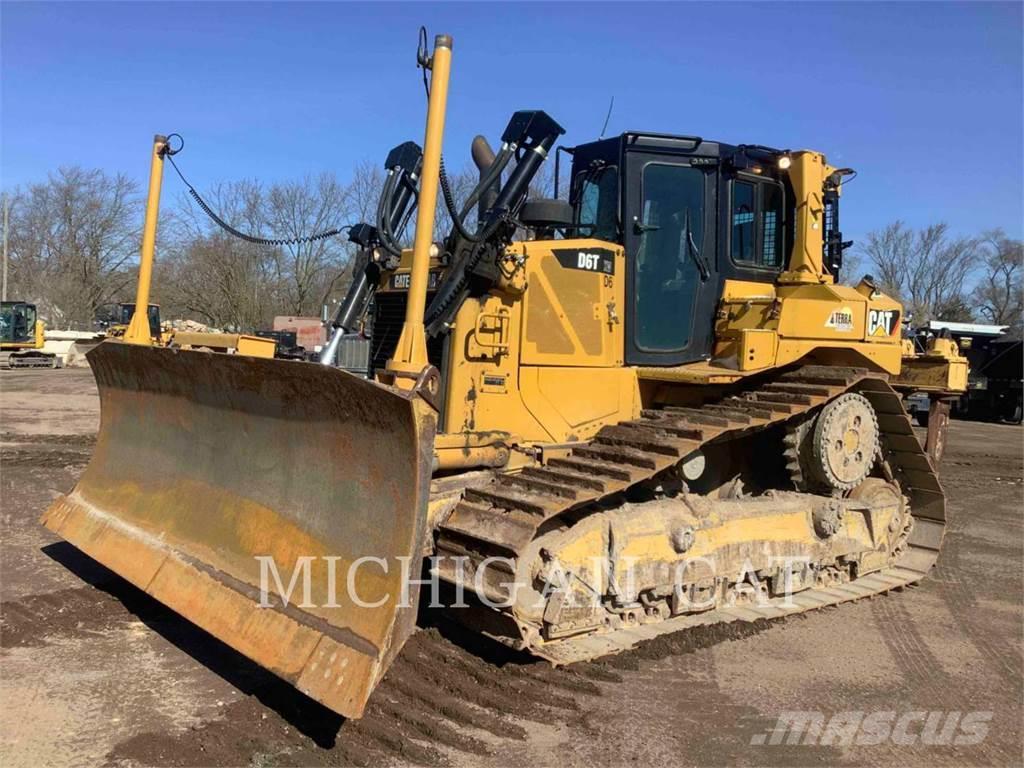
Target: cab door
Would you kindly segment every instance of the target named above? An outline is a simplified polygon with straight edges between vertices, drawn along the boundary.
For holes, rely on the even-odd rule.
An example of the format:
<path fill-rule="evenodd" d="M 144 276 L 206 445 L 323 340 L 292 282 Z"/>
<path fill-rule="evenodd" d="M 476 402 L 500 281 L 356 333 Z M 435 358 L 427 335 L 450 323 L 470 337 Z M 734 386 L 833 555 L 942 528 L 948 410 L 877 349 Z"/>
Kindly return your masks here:
<path fill-rule="evenodd" d="M 637 365 L 671 366 L 709 358 L 712 340 L 716 262 L 713 217 L 714 171 L 690 165 L 688 158 L 631 152 L 627 156 L 626 215 L 624 221 L 627 275 L 626 363 Z"/>

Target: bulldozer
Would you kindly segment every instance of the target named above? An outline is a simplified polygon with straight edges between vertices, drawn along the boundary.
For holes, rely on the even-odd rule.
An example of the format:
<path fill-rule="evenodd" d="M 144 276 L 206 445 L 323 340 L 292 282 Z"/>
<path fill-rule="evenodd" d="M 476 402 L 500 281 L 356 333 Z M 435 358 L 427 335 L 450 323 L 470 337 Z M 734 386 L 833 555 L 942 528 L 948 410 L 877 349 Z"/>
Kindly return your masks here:
<path fill-rule="evenodd" d="M 101 328 L 112 338 L 122 338 L 127 331 L 135 312 L 135 304 L 126 302 L 102 306 L 96 315 L 96 323 Z M 149 327 L 150 336 L 156 344 L 165 344 L 160 315 L 160 305 L 151 303 L 148 307 L 146 317 Z"/>
<path fill-rule="evenodd" d="M 171 327 L 165 329 L 160 320 L 160 305 L 149 303 L 146 314 L 139 314 L 144 320 L 143 333 L 147 329 L 153 344 L 163 346 L 235 353 L 266 358 L 275 356 L 276 342 L 257 335 L 211 331 L 197 331 L 177 330 Z M 107 336 L 113 339 L 123 339 L 132 327 L 136 312 L 134 303 L 121 303 L 102 308 L 97 322 L 106 328 Z M 138 324 L 134 333 L 139 334 Z"/>
<path fill-rule="evenodd" d="M 42 519 L 47 527 L 155 598 L 327 707 L 355 719 L 415 627 L 424 584 L 453 619 L 496 641 L 560 665 L 620 652 L 659 635 L 717 623 L 772 619 L 889 591 L 922 580 L 936 560 L 944 530 L 945 500 L 934 462 L 915 434 L 902 404 L 904 362 L 899 305 L 867 277 L 852 287 L 842 283 L 841 191 L 850 169 L 831 167 L 822 153 L 640 131 L 556 149 L 563 127 L 543 110 L 515 112 L 496 152 L 480 137 L 472 147 L 481 180 L 461 206 L 453 198 L 441 157 L 452 52 L 451 37 L 440 34 L 418 58 L 429 78 L 425 143 L 405 142 L 390 153 L 376 219 L 348 231 L 361 248 L 354 277 L 318 363 L 154 346 L 148 332 L 102 343 L 89 356 L 101 398 L 101 426 L 92 460 L 71 492 L 55 500 Z M 567 199 L 527 199 L 529 186 L 551 154 L 570 163 Z M 952 395 L 966 384 L 966 363 L 953 347 L 927 362 L 935 393 Z M 144 230 L 143 261 L 151 260 L 157 211 L 150 205 Z M 451 218 L 451 232 L 433 232 L 439 196 Z M 165 148 L 156 142 L 150 179 L 158 178 Z M 404 223 L 415 218 L 412 248 L 401 245 Z M 340 359 L 366 361 L 362 372 L 342 369 Z"/>

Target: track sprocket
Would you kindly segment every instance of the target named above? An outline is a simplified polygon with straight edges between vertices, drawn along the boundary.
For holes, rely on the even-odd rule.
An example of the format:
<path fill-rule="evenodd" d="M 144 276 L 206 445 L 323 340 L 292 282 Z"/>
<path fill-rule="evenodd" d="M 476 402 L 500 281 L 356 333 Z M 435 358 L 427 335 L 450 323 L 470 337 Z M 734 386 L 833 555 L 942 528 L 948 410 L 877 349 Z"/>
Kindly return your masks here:
<path fill-rule="evenodd" d="M 879 428 L 876 414 L 869 401 L 858 393 L 848 392 L 825 405 L 820 412 L 793 425 L 784 438 L 787 463 L 794 485 L 801 491 L 827 490 L 834 492 L 847 491 L 855 487 L 869 475 L 879 451 Z"/>

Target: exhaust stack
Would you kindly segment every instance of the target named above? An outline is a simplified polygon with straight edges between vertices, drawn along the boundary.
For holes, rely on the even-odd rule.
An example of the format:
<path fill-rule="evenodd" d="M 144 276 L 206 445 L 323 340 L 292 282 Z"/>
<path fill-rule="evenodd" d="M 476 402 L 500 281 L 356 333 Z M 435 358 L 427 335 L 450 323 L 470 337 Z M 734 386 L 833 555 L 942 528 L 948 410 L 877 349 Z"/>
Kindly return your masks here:
<path fill-rule="evenodd" d="M 496 155 L 485 137 L 478 134 L 473 140 L 471 146 L 471 156 L 478 170 L 480 180 L 483 181 L 496 160 Z M 501 183 L 500 176 L 482 192 L 478 207 L 477 221 L 483 221 L 487 210 L 492 207 L 499 193 Z"/>

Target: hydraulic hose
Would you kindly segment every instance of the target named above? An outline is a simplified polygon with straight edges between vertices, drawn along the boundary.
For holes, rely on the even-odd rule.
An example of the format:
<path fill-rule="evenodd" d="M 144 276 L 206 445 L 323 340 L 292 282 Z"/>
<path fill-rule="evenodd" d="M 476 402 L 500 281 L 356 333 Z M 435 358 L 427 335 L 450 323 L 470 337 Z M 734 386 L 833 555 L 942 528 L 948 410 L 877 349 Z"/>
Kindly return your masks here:
<path fill-rule="evenodd" d="M 471 194 L 461 212 L 457 208 L 445 169 L 443 157 L 441 163 L 441 171 L 439 180 L 446 207 L 455 229 L 459 236 L 468 241 L 474 243 L 481 242 L 492 234 L 496 227 L 490 227 L 485 231 L 480 231 L 485 222 L 479 222 L 476 233 L 470 233 L 465 227 L 465 221 L 469 212 L 479 199 L 484 190 L 488 189 L 500 176 L 513 154 L 512 148 L 507 145 L 503 145 L 498 155 L 485 176 L 478 183 Z"/>

